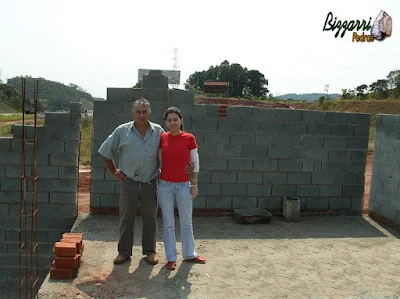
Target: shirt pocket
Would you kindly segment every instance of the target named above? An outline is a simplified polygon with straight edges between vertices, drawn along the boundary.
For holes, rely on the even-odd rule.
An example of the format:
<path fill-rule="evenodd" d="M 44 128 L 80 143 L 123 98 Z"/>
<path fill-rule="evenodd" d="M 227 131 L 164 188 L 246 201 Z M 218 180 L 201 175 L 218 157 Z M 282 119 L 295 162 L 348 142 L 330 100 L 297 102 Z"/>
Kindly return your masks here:
<path fill-rule="evenodd" d="M 145 146 L 145 156 L 154 158 L 155 157 L 159 156 L 158 155 L 159 144 L 154 142 L 151 142 Z"/>

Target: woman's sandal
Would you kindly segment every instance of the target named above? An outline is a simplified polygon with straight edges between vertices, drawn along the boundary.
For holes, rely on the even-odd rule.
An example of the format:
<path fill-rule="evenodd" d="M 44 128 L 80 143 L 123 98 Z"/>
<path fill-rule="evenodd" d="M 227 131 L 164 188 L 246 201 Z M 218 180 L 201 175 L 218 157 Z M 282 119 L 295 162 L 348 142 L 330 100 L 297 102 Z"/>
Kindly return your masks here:
<path fill-rule="evenodd" d="M 168 261 L 167 265 L 166 263 L 166 268 L 170 270 L 175 270 L 176 266 L 176 262 L 174 261 Z"/>
<path fill-rule="evenodd" d="M 200 264 L 204 264 L 206 263 L 206 259 L 205 258 L 200 256 L 196 256 L 195 258 L 191 259 L 187 259 L 184 261 L 194 262 Z"/>

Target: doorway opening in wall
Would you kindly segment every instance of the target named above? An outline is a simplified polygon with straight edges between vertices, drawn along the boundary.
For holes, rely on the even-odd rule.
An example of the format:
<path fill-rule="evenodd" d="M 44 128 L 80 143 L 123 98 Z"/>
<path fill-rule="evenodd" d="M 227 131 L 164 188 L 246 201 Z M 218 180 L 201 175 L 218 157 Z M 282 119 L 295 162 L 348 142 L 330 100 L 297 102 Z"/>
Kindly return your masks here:
<path fill-rule="evenodd" d="M 364 192 L 363 201 L 362 214 L 364 214 L 368 215 L 368 209 L 370 194 L 372 171 L 373 151 L 368 151 L 366 163 L 365 177 Z"/>
<path fill-rule="evenodd" d="M 79 158 L 78 181 L 78 214 L 90 212 L 90 190 L 91 186 L 90 182 L 91 174 L 91 157 L 93 137 L 93 116 L 83 115 L 81 119 L 80 143 L 79 150 Z"/>

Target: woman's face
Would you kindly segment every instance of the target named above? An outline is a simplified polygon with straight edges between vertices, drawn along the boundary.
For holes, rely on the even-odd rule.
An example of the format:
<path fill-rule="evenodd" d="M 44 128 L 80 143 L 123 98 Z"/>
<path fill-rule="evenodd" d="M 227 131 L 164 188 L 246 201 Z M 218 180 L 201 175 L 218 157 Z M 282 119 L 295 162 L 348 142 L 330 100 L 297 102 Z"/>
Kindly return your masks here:
<path fill-rule="evenodd" d="M 167 127 L 170 132 L 176 132 L 180 131 L 180 129 L 182 122 L 178 114 L 174 113 L 169 113 L 166 118 L 165 121 Z"/>

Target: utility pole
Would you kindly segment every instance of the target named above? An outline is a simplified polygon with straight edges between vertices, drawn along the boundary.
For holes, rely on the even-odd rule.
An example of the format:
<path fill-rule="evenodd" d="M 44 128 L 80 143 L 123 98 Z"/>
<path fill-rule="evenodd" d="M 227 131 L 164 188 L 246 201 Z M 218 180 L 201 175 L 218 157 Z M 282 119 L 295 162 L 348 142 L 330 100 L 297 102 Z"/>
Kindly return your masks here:
<path fill-rule="evenodd" d="M 326 84 L 325 87 L 325 89 L 324 89 L 327 95 L 326 98 L 328 101 L 329 97 L 329 84 Z"/>

